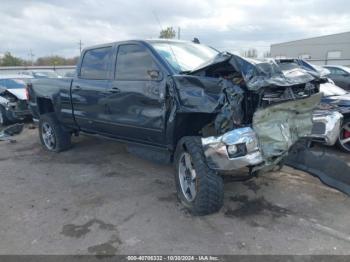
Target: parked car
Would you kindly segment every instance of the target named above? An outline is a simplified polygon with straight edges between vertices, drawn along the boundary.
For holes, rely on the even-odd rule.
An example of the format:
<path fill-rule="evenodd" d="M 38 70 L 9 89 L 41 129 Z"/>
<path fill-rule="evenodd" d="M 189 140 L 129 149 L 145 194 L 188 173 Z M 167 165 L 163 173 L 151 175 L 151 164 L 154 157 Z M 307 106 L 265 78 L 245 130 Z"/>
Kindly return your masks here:
<path fill-rule="evenodd" d="M 337 86 L 332 82 L 320 85 L 320 90 L 324 95 L 321 101 L 321 107 L 325 108 L 328 110 L 333 109 L 331 110 L 336 110 L 341 113 L 342 113 L 344 117 L 340 131 L 337 142 L 338 147 L 344 151 L 350 154 L 350 93 L 347 91 Z"/>
<path fill-rule="evenodd" d="M 230 175 L 242 180 L 242 170 L 245 179 L 254 177 L 258 173 L 276 169 L 282 162 L 292 145 L 301 139 L 310 135 L 313 124 L 311 120 L 314 109 L 319 103 L 322 95 L 319 91 L 319 86 L 324 80 L 303 70 L 293 70 L 289 74 L 282 72 L 274 61 L 260 61 L 248 59 L 229 53 L 221 53 L 207 46 L 190 42 L 167 40 L 139 41 L 120 42 L 85 48 L 77 66 L 77 75 L 71 79 L 35 79 L 28 87 L 29 104 L 35 119 L 39 121 L 39 136 L 42 144 L 47 150 L 58 152 L 71 148 L 71 134 L 87 133 L 108 137 L 131 143 L 147 157 L 163 158 L 175 165 L 175 180 L 179 199 L 192 213 L 200 215 L 208 214 L 219 210 L 223 203 L 223 182 L 222 175 Z M 318 119 L 323 123 L 330 123 L 326 135 L 333 136 L 340 131 L 336 127 L 340 122 L 340 118 L 336 120 L 325 111 Z"/>
<path fill-rule="evenodd" d="M 53 70 L 27 70 L 19 73 L 21 75 L 34 77 L 32 78 L 63 78 Z"/>
<path fill-rule="evenodd" d="M 331 72 L 326 76 L 333 80 L 336 85 L 346 90 L 350 91 L 350 68 L 345 66 L 329 65 L 323 66 Z"/>
<path fill-rule="evenodd" d="M 320 90 L 323 94 L 323 98 L 321 99 L 321 103 L 319 109 L 331 110 L 339 112 L 343 115 L 343 119 L 339 134 L 337 137 L 337 144 L 339 148 L 346 152 L 350 153 L 350 96 L 349 92 L 345 90 L 340 87 L 336 86 L 333 80 L 326 78 L 326 81 L 320 85 Z M 294 68 L 301 68 L 318 74 L 323 77 L 329 77 L 329 72 L 328 68 L 318 66 L 311 64 L 304 60 L 300 59 L 292 59 L 276 59 L 277 64 L 278 63 L 282 70 L 290 70 Z M 313 130 L 314 135 L 319 132 L 324 133 L 324 127 L 317 123 L 315 123 Z M 319 137 L 315 137 L 316 141 L 318 141 Z M 319 141 L 324 143 L 324 140 Z"/>
<path fill-rule="evenodd" d="M 66 70 L 62 75 L 62 77 L 68 78 L 72 78 L 74 77 L 76 72 L 74 68 L 73 70 Z"/>
<path fill-rule="evenodd" d="M 31 116 L 31 113 L 28 107 L 26 95 L 26 84 L 28 80 L 32 78 L 28 76 L 8 75 L 0 75 L 0 125 L 5 125 L 23 120 L 24 119 Z"/>

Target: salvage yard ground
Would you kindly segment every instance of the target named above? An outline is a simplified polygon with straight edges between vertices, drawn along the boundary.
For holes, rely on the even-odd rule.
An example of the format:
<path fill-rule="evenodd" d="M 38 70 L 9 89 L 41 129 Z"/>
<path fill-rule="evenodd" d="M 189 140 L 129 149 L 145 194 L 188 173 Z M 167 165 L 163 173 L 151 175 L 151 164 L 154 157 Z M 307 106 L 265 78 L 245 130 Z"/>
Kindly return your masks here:
<path fill-rule="evenodd" d="M 123 144 L 95 138 L 82 136 L 74 139 L 74 149 L 60 154 L 49 153 L 43 150 L 39 143 L 37 129 L 26 128 L 22 134 L 16 137 L 17 143 L 0 142 L 0 254 L 218 254 L 350 254 L 350 197 L 324 185 L 316 178 L 290 168 L 285 168 L 280 172 L 266 174 L 256 179 L 241 183 L 225 181 L 225 205 L 218 214 L 202 217 L 193 217 L 185 211 L 176 199 L 172 167 L 157 165 L 129 154 Z M 350 157 L 333 150 L 332 152 L 340 155 L 350 163 Z"/>

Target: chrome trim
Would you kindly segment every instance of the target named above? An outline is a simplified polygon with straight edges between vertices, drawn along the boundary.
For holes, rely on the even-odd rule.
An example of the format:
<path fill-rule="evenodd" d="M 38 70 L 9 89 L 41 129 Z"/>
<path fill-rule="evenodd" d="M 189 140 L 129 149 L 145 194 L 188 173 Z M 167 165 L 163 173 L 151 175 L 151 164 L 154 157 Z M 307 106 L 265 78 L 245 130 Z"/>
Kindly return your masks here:
<path fill-rule="evenodd" d="M 205 138 L 202 138 L 202 144 L 205 156 L 207 160 L 207 164 L 211 169 L 224 171 L 235 170 L 246 167 L 250 166 L 254 166 L 262 163 L 263 161 L 262 155 L 259 149 L 257 136 L 256 135 L 252 128 L 248 127 L 243 128 L 239 128 L 228 132 L 221 136 L 213 136 Z M 232 158 L 228 155 L 227 146 L 232 145 L 236 145 L 239 144 L 245 144 L 246 148 L 246 155 Z"/>
<path fill-rule="evenodd" d="M 330 146 L 334 145 L 338 139 L 341 127 L 343 116 L 342 114 L 336 111 L 335 111 L 316 110 L 318 111 L 314 111 L 313 115 L 313 119 L 312 119 L 314 124 L 318 123 L 322 123 L 325 127 L 325 130 L 323 134 L 311 134 L 310 137 L 314 140 Z"/>

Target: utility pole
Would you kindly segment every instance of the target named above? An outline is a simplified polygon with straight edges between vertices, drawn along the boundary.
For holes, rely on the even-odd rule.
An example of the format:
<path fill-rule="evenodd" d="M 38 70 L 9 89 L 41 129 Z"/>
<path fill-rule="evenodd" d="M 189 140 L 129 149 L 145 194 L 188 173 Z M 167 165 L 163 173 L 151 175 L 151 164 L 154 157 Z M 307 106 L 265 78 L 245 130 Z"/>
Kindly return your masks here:
<path fill-rule="evenodd" d="M 181 36 L 181 29 L 182 28 L 178 27 L 178 35 L 177 33 L 178 37 L 178 40 L 180 40 Z"/>
<path fill-rule="evenodd" d="M 78 44 L 79 44 L 80 55 L 82 51 L 82 48 L 83 44 L 81 40 L 80 39 Z"/>
<path fill-rule="evenodd" d="M 32 67 L 33 65 L 33 59 L 35 55 L 33 53 L 31 48 L 29 51 L 29 55 L 31 63 Z"/>

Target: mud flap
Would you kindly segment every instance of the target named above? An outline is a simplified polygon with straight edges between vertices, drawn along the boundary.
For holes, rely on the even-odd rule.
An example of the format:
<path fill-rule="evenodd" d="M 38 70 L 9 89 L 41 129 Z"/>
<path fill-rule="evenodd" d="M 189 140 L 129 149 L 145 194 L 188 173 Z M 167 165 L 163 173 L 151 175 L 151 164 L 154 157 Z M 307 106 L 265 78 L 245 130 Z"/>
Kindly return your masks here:
<path fill-rule="evenodd" d="M 285 161 L 285 164 L 292 167 L 306 172 L 310 174 L 319 178 L 323 183 L 344 193 L 350 196 L 350 166 L 344 161 L 335 156 L 328 154 L 330 153 L 314 151 L 304 145 L 297 143 L 291 150 L 288 157 Z"/>

